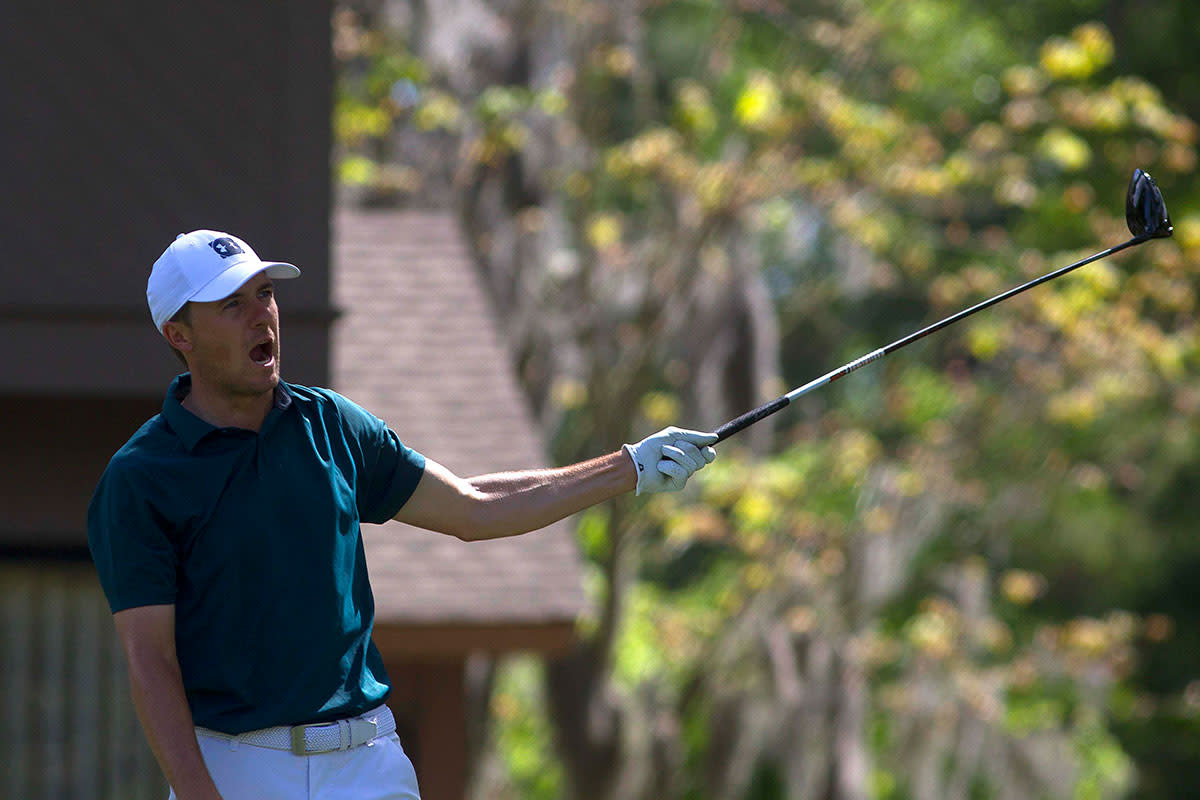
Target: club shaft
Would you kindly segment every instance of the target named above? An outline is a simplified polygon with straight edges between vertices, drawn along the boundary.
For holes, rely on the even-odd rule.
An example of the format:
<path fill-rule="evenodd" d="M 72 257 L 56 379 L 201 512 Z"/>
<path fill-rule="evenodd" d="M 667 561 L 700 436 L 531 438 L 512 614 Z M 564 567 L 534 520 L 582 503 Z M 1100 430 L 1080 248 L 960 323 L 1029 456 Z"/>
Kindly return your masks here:
<path fill-rule="evenodd" d="M 787 406 L 793 400 L 813 390 L 831 383 L 882 357 L 982 310 L 1081 267 L 1114 254 L 1131 246 L 1147 241 L 1149 237 L 1135 237 L 1123 243 L 1097 253 L 1022 284 L 956 313 L 856 359 L 724 424 L 714 432 L 718 437 L 719 442 Z"/>

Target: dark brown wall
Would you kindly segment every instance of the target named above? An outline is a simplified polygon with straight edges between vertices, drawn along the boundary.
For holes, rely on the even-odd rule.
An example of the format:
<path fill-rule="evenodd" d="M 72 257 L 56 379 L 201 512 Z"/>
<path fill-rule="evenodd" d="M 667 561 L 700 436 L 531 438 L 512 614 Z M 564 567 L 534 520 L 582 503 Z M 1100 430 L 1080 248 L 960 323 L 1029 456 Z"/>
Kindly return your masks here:
<path fill-rule="evenodd" d="M 32 396 L 19 398 L 0 397 L 0 418 L 4 425 L 0 441 L 0 548 L 40 551 L 73 549 L 80 552 L 86 545 L 86 509 L 93 490 L 111 455 L 161 406 L 161 400 L 140 398 L 70 399 Z"/>
<path fill-rule="evenodd" d="M 263 257 L 296 262 L 305 274 L 281 296 L 291 313 L 288 377 L 303 383 L 328 381 L 331 55 L 328 0 L 291 0 L 286 3 L 248 3 L 235 0 L 99 3 L 45 0 L 7 5 L 0 31 L 0 162 L 0 188 L 7 208 L 0 220 L 0 392 L 158 392 L 174 368 L 148 318 L 144 292 L 150 265 L 177 233 L 203 227 L 227 230 L 247 239 Z"/>
<path fill-rule="evenodd" d="M 444 800 L 461 800 L 466 796 L 468 763 L 466 718 L 465 663 L 463 659 L 428 660 L 395 659 L 381 650 L 393 688 L 387 704 L 397 718 L 397 733 L 416 770 L 422 797 Z"/>

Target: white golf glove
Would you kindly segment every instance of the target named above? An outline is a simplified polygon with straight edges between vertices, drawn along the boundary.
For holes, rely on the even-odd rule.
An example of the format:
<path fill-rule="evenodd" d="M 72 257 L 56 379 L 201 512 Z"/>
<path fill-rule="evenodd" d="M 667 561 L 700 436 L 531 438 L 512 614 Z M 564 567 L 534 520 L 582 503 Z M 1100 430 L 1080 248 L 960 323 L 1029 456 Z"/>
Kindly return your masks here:
<path fill-rule="evenodd" d="M 669 427 L 644 439 L 636 444 L 626 444 L 623 448 L 633 460 L 637 470 L 637 481 L 636 494 L 666 491 L 677 491 L 682 490 L 691 475 L 716 458 L 715 450 L 710 445 L 718 439 L 714 434 Z"/>

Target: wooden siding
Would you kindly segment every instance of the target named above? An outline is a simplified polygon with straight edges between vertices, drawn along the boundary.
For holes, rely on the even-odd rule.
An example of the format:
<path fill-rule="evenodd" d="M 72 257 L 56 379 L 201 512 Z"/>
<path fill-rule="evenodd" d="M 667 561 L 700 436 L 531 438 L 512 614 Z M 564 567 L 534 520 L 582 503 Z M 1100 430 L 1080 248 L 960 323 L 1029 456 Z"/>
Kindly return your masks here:
<path fill-rule="evenodd" d="M 5 701 L 0 707 L 0 741 L 4 742 L 4 756 L 0 760 L 0 797 L 51 800 L 161 800 L 167 796 L 167 785 L 144 738 L 130 699 L 126 663 L 113 629 L 112 618 L 91 564 L 66 561 L 0 562 L 0 673 L 3 677 Z"/>
<path fill-rule="evenodd" d="M 5 742 L 5 755 L 0 761 L 0 798 L 38 798 L 42 800 L 164 800 L 168 787 L 146 742 L 130 697 L 127 669 L 103 594 L 91 563 L 67 561 L 0 561 L 0 670 L 7 700 L 0 709 L 0 740 Z M 425 796 L 460 799 L 465 794 L 466 765 L 465 679 L 463 658 L 411 659 L 385 641 L 381 645 L 395 689 L 388 703 L 397 716 L 402 741 L 417 770 Z"/>

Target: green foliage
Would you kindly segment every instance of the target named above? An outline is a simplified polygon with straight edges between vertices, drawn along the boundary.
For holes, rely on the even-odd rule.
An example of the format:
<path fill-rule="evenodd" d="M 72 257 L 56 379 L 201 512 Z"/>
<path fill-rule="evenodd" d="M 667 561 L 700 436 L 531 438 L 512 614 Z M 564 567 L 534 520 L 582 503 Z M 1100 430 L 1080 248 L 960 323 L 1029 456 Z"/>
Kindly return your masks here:
<path fill-rule="evenodd" d="M 548 725 L 541 693 L 541 665 L 531 657 L 507 659 L 500 668 L 491 700 L 491 712 L 497 723 L 497 748 L 508 769 L 509 788 L 513 797 L 531 800 L 553 800 L 562 796 L 564 781 L 561 768 L 552 757 L 551 730 Z"/>
<path fill-rule="evenodd" d="M 1100 800 L 1126 788 L 1131 782 L 1133 775 L 1133 764 L 1116 738 L 1098 720 L 1081 725 L 1074 737 L 1074 742 L 1083 767 L 1074 795 L 1079 800 Z"/>
<path fill-rule="evenodd" d="M 340 85 L 335 131 L 343 150 L 338 176 L 349 185 L 414 185 L 383 152 L 399 128 L 461 139 L 462 173 L 510 181 L 538 129 L 563 146 L 535 153 L 551 165 L 519 176 L 542 207 L 512 209 L 519 236 L 538 234 L 544 215 L 561 212 L 564 269 L 528 264 L 520 280 L 547 320 L 526 388 L 551 427 L 559 460 L 575 460 L 644 424 L 682 423 L 701 364 L 696 331 L 668 324 L 697 310 L 687 300 L 731 292 L 740 268 L 729 253 L 756 252 L 780 329 L 779 385 L 796 385 L 949 313 L 1126 237 L 1122 197 L 1133 166 L 1150 169 L 1170 202 L 1178 236 L 1083 269 L 859 372 L 788 410 L 769 454 L 746 454 L 734 439 L 688 492 L 639 504 L 638 566 L 618 627 L 612 682 L 630 699 L 647 687 L 676 703 L 684 765 L 678 796 L 699 797 L 718 743 L 709 718 L 722 691 L 773 707 L 781 703 L 761 632 L 783 630 L 796 651 L 823 646 L 864 674 L 870 792 L 878 798 L 911 798 L 918 769 L 906 754 L 942 719 L 925 702 L 935 696 L 964 730 L 984 730 L 1003 747 L 975 760 L 961 737 L 922 757 L 982 799 L 1023 774 L 1004 759 L 1043 743 L 1061 755 L 1054 774 L 1028 777 L 1030 797 L 1068 785 L 1071 797 L 1171 796 L 1164 765 L 1200 764 L 1193 636 L 1172 631 L 1171 619 L 1197 621 L 1190 595 L 1200 551 L 1193 533 L 1200 388 L 1196 329 L 1200 215 L 1192 210 L 1198 127 L 1180 108 L 1194 112 L 1196 69 L 1170 74 L 1125 29 L 1096 21 L 1134 13 L 1099 1 L 981 4 L 950 0 L 727 3 L 709 0 L 645 4 L 627 40 L 606 26 L 608 4 L 579 1 L 543 9 L 569 44 L 560 78 L 548 87 L 494 85 L 471 97 L 454 97 L 395 43 L 364 36 L 347 60 L 357 66 Z M 561 773 L 537 783 L 537 765 L 552 763 L 531 694 L 507 691 L 523 712 L 497 718 L 514 782 L 538 797 L 560 788 Z M 581 517 L 578 538 L 598 584 L 622 532 L 599 508 Z M 744 796 L 786 797 L 786 773 L 759 751 Z M 1189 26 L 1162 3 L 1145 17 L 1176 22 L 1161 30 L 1127 19 L 1167 52 Z M 477 257 L 507 279 L 516 256 L 478 245 Z M 395 87 L 412 84 L 420 98 L 412 108 L 394 103 Z M 556 318 L 551 309 L 577 296 L 586 301 Z M 1156 746 L 1180 734 L 1168 757 Z"/>

